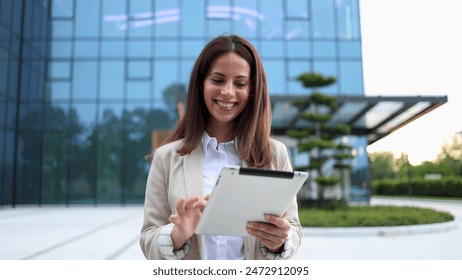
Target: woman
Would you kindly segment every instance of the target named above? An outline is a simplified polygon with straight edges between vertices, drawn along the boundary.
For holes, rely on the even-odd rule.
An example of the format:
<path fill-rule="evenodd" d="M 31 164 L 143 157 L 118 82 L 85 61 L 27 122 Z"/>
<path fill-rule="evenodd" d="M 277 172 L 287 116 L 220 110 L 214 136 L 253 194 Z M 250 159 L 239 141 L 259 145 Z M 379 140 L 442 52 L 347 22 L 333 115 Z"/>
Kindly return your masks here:
<path fill-rule="evenodd" d="M 234 35 L 217 37 L 208 43 L 199 56 L 192 70 L 187 96 L 187 104 L 185 114 L 166 141 L 166 144 L 155 150 L 147 182 L 145 205 L 145 213 L 140 243 L 143 252 L 148 259 L 286 259 L 292 257 L 299 247 L 301 236 L 301 228 L 295 199 L 283 217 L 266 215 L 267 223 L 252 222 L 247 225 L 250 237 L 195 235 L 194 230 L 221 169 L 224 165 L 240 165 L 257 168 L 266 168 L 288 171 L 292 170 L 285 145 L 270 138 L 271 112 L 265 72 L 258 54 L 254 47 L 245 39 Z"/>

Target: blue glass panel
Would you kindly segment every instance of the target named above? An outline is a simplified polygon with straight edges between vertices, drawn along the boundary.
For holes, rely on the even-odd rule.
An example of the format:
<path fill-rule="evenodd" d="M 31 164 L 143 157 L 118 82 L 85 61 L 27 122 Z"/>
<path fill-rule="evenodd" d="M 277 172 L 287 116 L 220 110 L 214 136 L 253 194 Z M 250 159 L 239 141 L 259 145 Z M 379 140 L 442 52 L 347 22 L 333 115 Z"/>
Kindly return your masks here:
<path fill-rule="evenodd" d="M 126 163 L 123 158 L 124 154 L 124 143 L 125 133 L 121 133 L 122 129 L 121 121 L 118 119 L 111 119 L 102 124 L 102 128 L 98 134 L 97 167 L 97 178 L 96 182 L 97 196 L 97 203 L 120 203 L 121 196 L 122 170 Z"/>
<path fill-rule="evenodd" d="M 11 27 L 13 31 L 17 34 L 21 34 L 21 25 L 22 21 L 21 18 L 21 14 L 23 7 L 23 1 L 12 1 L 13 10 L 11 12 L 12 16 Z M 42 16 L 35 20 L 40 21 L 38 20 L 43 19 L 47 18 L 47 14 L 44 8 L 40 9 L 40 12 L 42 12 Z M 26 5 L 26 7 L 28 6 L 32 6 L 30 5 Z M 43 35 L 45 34 L 41 33 L 39 33 Z M 26 30 L 28 29 L 27 27 Z"/>
<path fill-rule="evenodd" d="M 84 127 L 87 132 L 87 133 L 91 133 L 90 129 L 94 127 L 96 123 L 96 104 L 80 103 L 78 103 L 74 102 L 71 106 L 71 110 L 75 111 L 75 112 L 77 116 L 78 123 Z"/>
<path fill-rule="evenodd" d="M 9 32 L 2 26 L 0 26 L 0 56 L 3 52 L 2 48 L 3 49 L 9 49 L 10 37 Z"/>
<path fill-rule="evenodd" d="M 98 56 L 98 41 L 86 41 L 76 40 L 74 43 L 74 57 L 78 58 L 82 57 L 83 58 L 93 58 Z"/>
<path fill-rule="evenodd" d="M 13 126 L 16 122 L 16 116 L 17 106 L 16 102 L 10 101 L 7 100 L 6 103 L 7 110 L 6 111 L 6 117 L 5 122 L 10 125 Z"/>
<path fill-rule="evenodd" d="M 151 82 L 149 81 L 130 81 L 128 82 L 127 83 L 127 99 L 144 99 L 148 100 L 150 98 L 151 94 Z"/>
<path fill-rule="evenodd" d="M 258 34 L 257 32 L 260 25 L 264 17 L 257 9 L 257 1 L 235 0 L 233 10 L 234 14 L 238 16 L 238 20 L 235 21 L 235 32 L 247 38 L 256 38 Z"/>
<path fill-rule="evenodd" d="M 121 121 L 123 109 L 123 105 L 122 102 L 116 103 L 111 102 L 111 103 L 102 102 L 99 104 L 98 117 L 98 123 L 101 129 L 101 130 L 105 131 L 120 132 L 121 128 Z"/>
<path fill-rule="evenodd" d="M 125 42 L 123 41 L 102 41 L 101 44 L 101 55 L 103 58 L 110 57 L 114 57 L 118 58 L 126 56 L 125 55 Z"/>
<path fill-rule="evenodd" d="M 288 40 L 296 39 L 301 38 L 308 38 L 310 33 L 309 26 L 309 22 L 307 21 L 287 21 L 286 25 L 287 29 L 285 35 L 285 39 Z"/>
<path fill-rule="evenodd" d="M 189 83 L 189 80 L 193 66 L 195 62 L 195 59 L 185 59 L 181 61 L 181 65 L 180 67 L 181 71 L 181 75 L 180 82 L 181 82 L 186 85 L 190 84 Z"/>
<path fill-rule="evenodd" d="M 67 179 L 68 161 L 68 149 L 67 151 L 68 144 L 67 133 L 57 132 L 59 133 L 44 133 L 43 150 L 42 173 L 42 203 L 65 203 Z"/>
<path fill-rule="evenodd" d="M 44 103 L 44 130 L 63 131 L 67 131 L 69 124 L 69 102 L 62 102 L 56 101 L 53 103 Z"/>
<path fill-rule="evenodd" d="M 231 20 L 223 18 L 224 19 L 217 19 L 209 18 L 207 22 L 208 35 L 210 39 L 211 38 L 227 33 L 234 33 L 232 30 Z"/>
<path fill-rule="evenodd" d="M 129 20 L 127 12 L 127 1 L 123 0 L 103 0 L 102 5 L 102 37 L 124 37 L 125 33 L 128 28 L 128 20 Z"/>
<path fill-rule="evenodd" d="M 69 100 L 70 96 L 70 82 L 66 81 L 52 81 L 54 82 L 49 82 L 48 87 L 47 99 L 50 100 Z"/>
<path fill-rule="evenodd" d="M 140 57 L 144 58 L 151 57 L 152 49 L 152 42 L 150 41 L 136 41 L 132 40 L 128 42 L 128 53 L 129 57 L 136 58 L 140 58 Z"/>
<path fill-rule="evenodd" d="M 20 98 L 21 102 L 22 102 L 29 99 L 30 98 L 29 94 L 30 92 L 30 88 L 31 80 L 34 78 L 31 76 L 31 72 L 29 67 L 26 67 L 21 69 L 21 77 L 20 81 L 21 85 L 20 89 L 21 91 Z"/>
<path fill-rule="evenodd" d="M 6 121 L 6 109 L 7 111 L 6 103 L 4 99 L 3 94 L 0 94 L 0 133 L 2 133 L 4 128 L 4 127 L 2 126 L 6 124 L 5 119 Z M 2 161 L 2 157 L 0 155 L 0 162 Z M 0 144 L 0 149 L 4 149 L 3 148 Z M 0 138 L 4 136 L 0 134 Z M 0 141 L 2 140 L 1 138 Z"/>
<path fill-rule="evenodd" d="M 0 49 L 0 93 L 5 93 L 7 89 L 8 65 L 7 55 L 4 51 Z"/>
<path fill-rule="evenodd" d="M 267 39 L 277 38 L 281 38 L 286 34 L 283 34 L 284 19 L 283 8 L 283 4 L 282 0 L 266 0 L 264 5 L 260 5 L 261 11 L 260 13 L 264 16 L 263 17 L 260 37 Z"/>
<path fill-rule="evenodd" d="M 18 1 L 9 0 L 7 1 L 0 1 L 0 22 L 4 24 L 6 26 L 11 26 L 11 23 L 10 23 L 12 15 L 12 10 L 13 2 L 17 2 Z"/>
<path fill-rule="evenodd" d="M 288 57 L 291 58 L 308 58 L 311 56 L 310 51 L 310 47 L 309 42 L 305 41 L 288 41 L 287 44 Z"/>
<path fill-rule="evenodd" d="M 13 75 L 8 75 L 8 81 L 7 86 L 8 86 L 7 90 L 7 94 L 12 100 L 16 100 L 17 96 L 17 90 L 18 82 L 17 84 L 18 75 L 16 74 L 11 74 Z M 8 68 L 9 73 L 18 73 L 19 65 L 19 64 L 17 60 L 18 59 L 10 58 Z"/>
<path fill-rule="evenodd" d="M 336 1 L 337 9 L 338 34 L 340 39 L 360 39 L 360 26 L 359 5 L 358 0 L 344 0 L 342 1 Z"/>
<path fill-rule="evenodd" d="M 142 78 L 146 79 L 151 77 L 151 62 L 149 61 L 129 61 L 128 64 L 128 77 L 129 79 L 134 78 Z"/>
<path fill-rule="evenodd" d="M 72 21 L 64 20 L 53 20 L 52 23 L 52 29 L 51 27 L 53 39 L 54 38 L 67 38 L 72 37 L 72 28 L 73 26 Z"/>
<path fill-rule="evenodd" d="M 361 58 L 361 42 L 357 41 L 352 41 L 350 42 L 339 42 L 339 46 L 340 54 L 341 57 L 358 58 Z"/>
<path fill-rule="evenodd" d="M 205 17 L 204 0 L 198 1 L 182 1 L 181 3 L 182 7 L 181 12 L 181 35 L 184 37 L 204 37 L 205 35 L 204 29 L 205 25 Z"/>
<path fill-rule="evenodd" d="M 321 42 L 318 41 L 313 43 L 314 57 L 317 58 L 335 58 L 337 54 L 336 53 L 336 46 L 335 42 L 330 42 L 332 41 L 326 42 Z"/>
<path fill-rule="evenodd" d="M 52 18 L 69 18 L 73 17 L 74 12 L 73 9 L 74 5 L 74 1 L 72 0 L 52 0 L 51 7 L 51 14 Z"/>
<path fill-rule="evenodd" d="M 192 58 L 196 59 L 199 55 L 205 45 L 204 41 L 202 40 L 183 40 L 181 43 L 181 56 L 183 57 Z"/>
<path fill-rule="evenodd" d="M 288 71 L 289 71 L 288 80 L 287 79 L 289 94 L 306 94 L 308 91 L 308 89 L 305 89 L 300 81 L 296 80 L 297 77 L 301 74 L 306 72 L 310 72 L 311 67 L 311 63 L 308 61 L 293 60 L 289 60 Z"/>
<path fill-rule="evenodd" d="M 177 57 L 178 55 L 178 42 L 176 41 L 165 41 L 157 40 L 155 43 L 155 56 L 158 57 Z"/>
<path fill-rule="evenodd" d="M 335 61 L 315 60 L 313 66 L 314 66 L 313 71 L 321 74 L 327 76 L 332 76 L 336 78 L 337 82 L 329 86 L 323 87 L 319 89 L 321 91 L 325 93 L 329 93 L 338 94 L 339 84 L 339 78 L 343 78 L 344 77 L 339 77 L 337 73 L 337 64 Z"/>
<path fill-rule="evenodd" d="M 178 75 L 177 62 L 174 60 L 170 60 L 168 61 L 155 61 L 154 74 L 154 98 L 162 98 L 163 93 L 168 86 L 176 82 L 177 82 L 177 73 Z"/>
<path fill-rule="evenodd" d="M 73 69 L 73 99 L 96 99 L 97 95 L 97 71 L 98 67 L 96 62 L 86 61 L 75 61 Z"/>
<path fill-rule="evenodd" d="M 1 193 L 2 204 L 12 204 L 12 190 L 11 186 L 13 186 L 13 180 L 12 175 L 14 174 L 13 169 L 14 164 L 13 163 L 13 149 L 4 149 L 5 154 L 3 158 L 3 165 L 4 169 L 0 171 L 3 171 L 3 179 L 0 183 L 1 185 L 0 189 L 2 188 L 6 191 Z M 13 147 L 14 139 L 14 134 L 8 131 L 7 130 L 5 138 L 5 147 Z"/>
<path fill-rule="evenodd" d="M 21 104 L 20 113 L 20 117 L 19 126 L 22 128 L 24 128 L 41 129 L 42 118 L 42 114 L 43 112 L 41 104 L 31 103 L 24 103 L 26 104 Z"/>
<path fill-rule="evenodd" d="M 340 61 L 340 89 L 341 93 L 347 93 L 358 95 L 363 95 L 363 83 L 362 76 L 363 78 L 362 66 L 361 61 Z"/>
<path fill-rule="evenodd" d="M 285 94 L 285 79 L 286 77 L 284 69 L 285 69 L 285 65 L 283 60 L 264 60 L 264 66 L 266 71 L 268 83 L 269 91 L 272 94 Z"/>
<path fill-rule="evenodd" d="M 125 70 L 125 66 L 124 61 L 120 60 L 118 61 L 102 61 L 100 69 L 100 84 L 99 95 L 101 99 L 122 99 L 124 96 Z"/>
<path fill-rule="evenodd" d="M 100 7 L 100 2 L 92 0 L 78 0 L 76 2 L 75 25 L 75 37 L 97 37 L 99 30 L 99 25 L 101 20 L 99 15 Z"/>
<path fill-rule="evenodd" d="M 283 56 L 284 52 L 284 45 L 282 40 L 276 40 L 266 41 L 266 40 L 261 42 L 261 51 L 260 55 L 264 58 L 266 57 L 273 58 L 279 58 Z"/>
<path fill-rule="evenodd" d="M 308 2 L 308 0 L 288 0 L 290 1 L 285 1 L 286 7 L 286 17 L 291 18 L 297 18 L 307 20 L 309 19 Z"/>
<path fill-rule="evenodd" d="M 69 79 L 71 76 L 71 62 L 67 61 L 52 61 L 49 65 L 49 78 L 54 79 Z"/>
<path fill-rule="evenodd" d="M 313 33 L 313 37 L 320 38 L 335 38 L 334 12 L 334 1 L 316 0 L 312 0 L 312 8 L 313 10 L 312 15 Z"/>
<path fill-rule="evenodd" d="M 172 0 L 170 1 L 157 1 L 155 8 L 156 8 L 154 16 L 155 33 L 156 37 L 177 37 L 181 18 L 181 13 L 180 8 L 178 4 L 178 0 Z"/>
<path fill-rule="evenodd" d="M 43 59 L 47 54 L 48 49 L 47 48 L 48 42 L 44 40 L 35 40 L 35 41 L 28 43 L 30 44 L 25 45 L 23 51 L 24 57 L 29 58 Z"/>
<path fill-rule="evenodd" d="M 153 19 L 154 17 L 153 9 L 150 0 L 140 0 L 136 1 L 129 1 L 130 6 L 129 10 L 130 14 L 129 37 L 149 37 L 152 33 L 152 27 L 154 23 Z"/>
<path fill-rule="evenodd" d="M 51 46 L 51 54 L 52 58 L 67 58 L 71 57 L 72 47 L 72 45 L 70 41 L 52 41 Z"/>

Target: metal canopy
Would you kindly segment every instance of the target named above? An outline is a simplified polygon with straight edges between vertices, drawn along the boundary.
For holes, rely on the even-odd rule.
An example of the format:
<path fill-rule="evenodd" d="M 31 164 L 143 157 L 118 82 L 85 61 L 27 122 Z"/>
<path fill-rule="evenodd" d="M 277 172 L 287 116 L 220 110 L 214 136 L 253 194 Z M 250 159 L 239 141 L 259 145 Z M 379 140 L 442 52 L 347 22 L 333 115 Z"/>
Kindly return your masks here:
<path fill-rule="evenodd" d="M 333 113 L 333 119 L 327 124 L 332 125 L 343 123 L 350 125 L 352 135 L 361 136 L 367 136 L 369 145 L 375 142 L 401 127 L 426 114 L 447 102 L 447 96 L 337 96 L 338 107 Z M 311 123 L 300 118 L 300 112 L 296 107 L 291 105 L 293 100 L 306 98 L 306 96 L 277 96 L 271 96 L 272 114 L 272 135 L 285 135 L 288 129 L 301 128 L 309 128 Z"/>

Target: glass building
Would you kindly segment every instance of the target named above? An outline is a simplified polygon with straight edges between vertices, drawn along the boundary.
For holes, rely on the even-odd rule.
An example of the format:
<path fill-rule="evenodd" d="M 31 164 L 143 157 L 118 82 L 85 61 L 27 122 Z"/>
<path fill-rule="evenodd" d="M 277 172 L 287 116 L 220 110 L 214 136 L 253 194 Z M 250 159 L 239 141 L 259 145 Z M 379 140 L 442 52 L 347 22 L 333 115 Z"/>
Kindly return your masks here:
<path fill-rule="evenodd" d="M 151 149 L 151 131 L 161 131 L 173 127 L 178 119 L 175 102 L 185 91 L 193 64 L 204 45 L 212 38 L 225 33 L 233 33 L 246 37 L 259 50 L 267 73 L 271 96 L 285 96 L 306 95 L 307 91 L 294 78 L 302 72 L 316 72 L 337 77 L 337 82 L 322 91 L 326 93 L 345 96 L 364 95 L 361 52 L 361 41 L 358 0 L 136 0 L 0 0 L 0 205 L 33 204 L 123 204 L 143 202 L 148 165 L 144 157 Z M 364 185 L 368 180 L 367 137 L 350 137 L 350 144 L 355 146 L 352 174 L 353 184 Z"/>

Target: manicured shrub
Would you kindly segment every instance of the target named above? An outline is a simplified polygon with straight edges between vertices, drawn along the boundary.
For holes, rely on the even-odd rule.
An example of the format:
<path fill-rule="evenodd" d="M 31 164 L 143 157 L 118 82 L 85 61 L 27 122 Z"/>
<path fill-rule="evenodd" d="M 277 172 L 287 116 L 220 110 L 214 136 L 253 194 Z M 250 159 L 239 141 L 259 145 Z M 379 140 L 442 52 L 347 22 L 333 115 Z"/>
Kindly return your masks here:
<path fill-rule="evenodd" d="M 410 184 L 412 188 L 412 195 L 425 196 L 457 197 L 462 197 L 462 177 L 446 177 L 436 180 L 427 180 L 423 178 L 412 178 Z M 372 194 L 383 195 L 409 195 L 409 180 L 405 178 L 403 179 L 388 179 L 376 180 L 372 182 Z"/>

